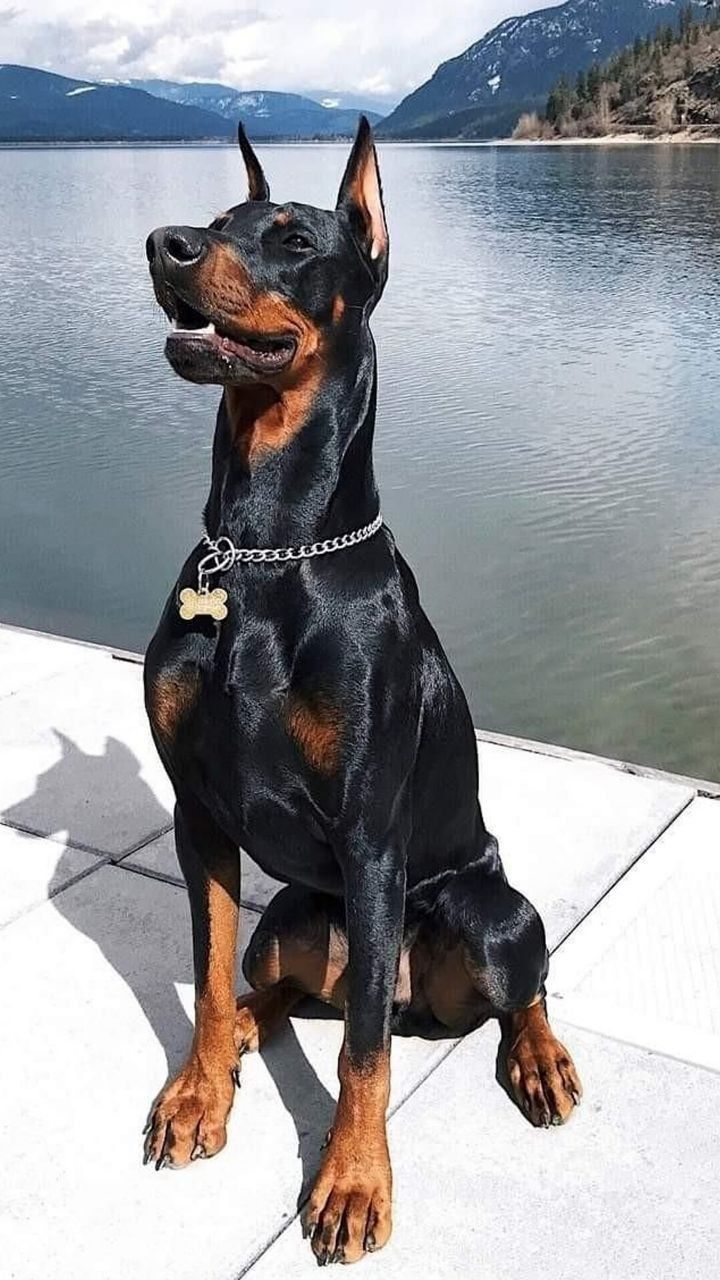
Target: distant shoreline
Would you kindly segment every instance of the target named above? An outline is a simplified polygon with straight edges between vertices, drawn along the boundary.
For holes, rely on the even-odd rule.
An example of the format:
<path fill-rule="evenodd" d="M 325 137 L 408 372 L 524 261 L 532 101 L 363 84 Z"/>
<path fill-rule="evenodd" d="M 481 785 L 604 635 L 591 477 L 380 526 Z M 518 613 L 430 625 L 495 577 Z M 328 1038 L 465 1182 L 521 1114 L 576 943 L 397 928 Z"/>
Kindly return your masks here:
<path fill-rule="evenodd" d="M 554 148 L 663 145 L 720 145 L 720 133 L 713 135 L 676 132 L 653 136 L 632 132 L 625 132 L 591 137 L 568 137 L 544 139 L 515 139 L 511 137 L 492 139 L 467 139 L 447 138 L 429 139 L 377 138 L 379 147 L 397 146 L 411 148 L 453 147 L 458 148 Z M 36 151 L 90 149 L 96 150 L 167 149 L 237 149 L 234 141 L 222 139 L 191 139 L 187 140 L 133 139 L 83 140 L 60 139 L 41 141 L 22 141 L 0 140 L 0 151 Z M 353 140 L 349 138 L 284 138 L 254 138 L 254 145 L 261 147 L 345 147 Z"/>
<path fill-rule="evenodd" d="M 619 146 L 638 145 L 717 145 L 720 141 L 720 133 L 713 135 L 704 134 L 700 135 L 685 131 L 678 131 L 651 136 L 632 132 L 602 135 L 595 137 L 568 137 L 544 139 L 519 139 L 509 138 L 501 140 L 497 145 L 517 147 L 549 147 L 602 146 L 615 145 Z"/>
<path fill-rule="evenodd" d="M 121 140 L 111 139 L 87 140 L 60 139 L 56 140 L 0 140 L 0 151 L 30 150 L 102 149 L 159 148 L 175 147 L 179 148 L 196 147 L 231 147 L 237 150 L 237 143 L 229 140 L 179 140 L 175 139 L 159 140 L 125 139 Z"/>
<path fill-rule="evenodd" d="M 0 140 L 0 151 L 31 150 L 104 149 L 120 150 L 124 149 L 211 148 L 216 149 L 223 148 L 237 150 L 237 141 L 233 139 L 59 139 L 57 140 Z M 256 146 L 333 145 L 346 146 L 353 141 L 349 134 L 347 138 L 309 139 L 256 138 L 252 140 Z"/>

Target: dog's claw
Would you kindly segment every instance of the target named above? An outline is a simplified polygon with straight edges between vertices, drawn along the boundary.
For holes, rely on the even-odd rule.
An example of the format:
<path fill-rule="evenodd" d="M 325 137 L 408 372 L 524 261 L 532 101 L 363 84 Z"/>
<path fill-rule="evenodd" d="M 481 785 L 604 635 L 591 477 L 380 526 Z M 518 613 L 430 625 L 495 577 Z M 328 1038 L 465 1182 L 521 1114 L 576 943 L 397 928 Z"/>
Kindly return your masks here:
<path fill-rule="evenodd" d="M 191 1154 L 191 1160 L 202 1159 L 206 1157 L 206 1152 L 204 1146 L 198 1142 L 194 1148 Z"/>
<path fill-rule="evenodd" d="M 238 1066 L 232 1069 L 231 1074 L 235 1087 L 239 1089 L 241 1088 L 241 1068 L 238 1064 Z"/>
<path fill-rule="evenodd" d="M 581 1101 L 581 1096 L 576 1090 L 572 1089 L 570 1092 L 575 1106 L 579 1106 Z"/>

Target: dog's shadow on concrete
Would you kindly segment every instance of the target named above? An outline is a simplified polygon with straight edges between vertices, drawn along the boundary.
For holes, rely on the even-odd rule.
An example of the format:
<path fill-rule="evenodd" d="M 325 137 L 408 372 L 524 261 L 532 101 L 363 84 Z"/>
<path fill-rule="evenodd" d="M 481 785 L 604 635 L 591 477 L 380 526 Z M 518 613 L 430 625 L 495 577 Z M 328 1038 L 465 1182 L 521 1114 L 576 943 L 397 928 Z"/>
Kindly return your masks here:
<path fill-rule="evenodd" d="M 140 763 L 127 745 L 108 737 L 103 754 L 89 754 L 64 734 L 55 733 L 62 752 L 57 762 L 37 777 L 34 793 L 4 811 L 2 818 L 32 839 L 35 832 L 66 833 L 68 848 L 60 857 L 47 891 L 56 910 L 76 929 L 89 938 L 132 992 L 164 1052 L 168 1079 L 178 1071 L 187 1053 L 194 1030 L 178 995 L 178 985 L 193 985 L 192 947 L 189 908 L 185 889 L 122 866 L 122 859 L 115 859 L 109 874 L 117 879 L 117 893 L 108 892 L 108 874 L 102 887 L 94 874 L 78 873 L 76 849 L 92 847 L 91 833 L 97 829 L 102 800 L 113 794 L 123 797 L 123 810 L 147 813 L 146 830 L 158 833 L 171 830 L 172 817 L 142 777 Z M 321 1146 L 331 1122 L 335 1104 L 305 1054 L 291 1022 L 260 1052 L 280 1098 L 295 1126 L 302 1169 L 301 1201 L 318 1167 Z M 300 1017 L 334 1016 L 314 1001 L 305 1001 L 298 1011 Z M 171 894 L 183 895 L 181 911 L 167 897 Z M 149 931 L 153 934 L 151 947 L 145 942 Z M 247 946 L 250 932 L 239 941 Z"/>

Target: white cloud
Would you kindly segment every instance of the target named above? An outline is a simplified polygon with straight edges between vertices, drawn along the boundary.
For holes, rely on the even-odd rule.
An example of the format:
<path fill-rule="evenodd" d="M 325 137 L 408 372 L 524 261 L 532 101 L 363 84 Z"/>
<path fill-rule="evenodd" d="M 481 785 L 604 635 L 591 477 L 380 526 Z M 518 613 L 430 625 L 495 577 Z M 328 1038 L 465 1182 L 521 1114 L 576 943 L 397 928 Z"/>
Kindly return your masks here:
<path fill-rule="evenodd" d="M 112 0 L 21 0 L 22 7 L 0 9 L 3 60 L 44 67 L 81 78 L 148 77 L 219 80 L 241 88 L 299 89 L 316 87 L 400 97 L 426 79 L 440 62 L 459 53 L 503 18 L 533 8 L 531 0 L 393 0 L 234 0 L 215 0 L 207 7 L 202 0 L 158 0 L 150 6 L 145 0 Z"/>

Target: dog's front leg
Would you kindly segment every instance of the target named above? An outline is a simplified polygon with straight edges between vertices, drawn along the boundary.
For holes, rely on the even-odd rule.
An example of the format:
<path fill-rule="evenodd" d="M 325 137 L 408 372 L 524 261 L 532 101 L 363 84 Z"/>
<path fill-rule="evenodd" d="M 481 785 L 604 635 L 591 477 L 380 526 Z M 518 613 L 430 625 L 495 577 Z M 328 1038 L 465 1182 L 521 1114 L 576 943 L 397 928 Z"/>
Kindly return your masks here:
<path fill-rule="evenodd" d="M 177 1077 L 167 1085 L 154 1104 L 148 1128 L 144 1159 L 154 1161 L 157 1166 L 182 1167 L 195 1158 L 214 1156 L 226 1143 L 226 1121 L 233 1101 L 236 1054 L 234 1039 L 235 1005 L 235 964 L 240 886 L 239 850 L 226 838 L 202 807 L 191 801 L 175 807 L 175 832 L 178 857 L 187 883 L 191 906 L 195 976 L 195 1032 L 187 1060 Z"/>
<path fill-rule="evenodd" d="M 366 848 L 353 850 L 344 856 L 344 867 L 348 956 L 345 1034 L 339 1060 L 340 1093 L 329 1145 L 305 1213 L 305 1229 L 312 1239 L 312 1248 L 321 1264 L 333 1261 L 352 1262 L 387 1243 L 391 1230 L 392 1177 L 386 1134 L 386 1115 L 390 1085 L 390 1020 L 402 939 L 405 885 L 404 858 L 396 851 L 380 855 Z"/>

